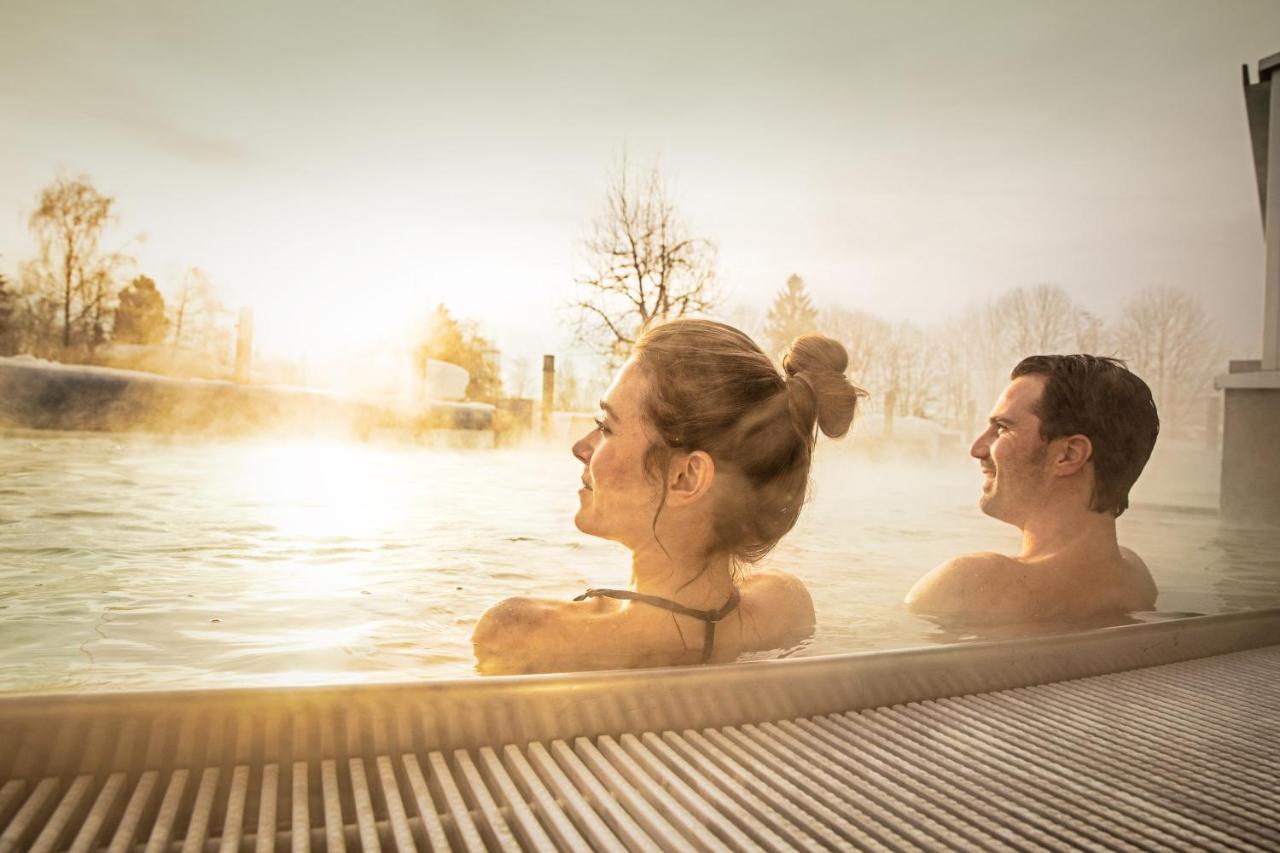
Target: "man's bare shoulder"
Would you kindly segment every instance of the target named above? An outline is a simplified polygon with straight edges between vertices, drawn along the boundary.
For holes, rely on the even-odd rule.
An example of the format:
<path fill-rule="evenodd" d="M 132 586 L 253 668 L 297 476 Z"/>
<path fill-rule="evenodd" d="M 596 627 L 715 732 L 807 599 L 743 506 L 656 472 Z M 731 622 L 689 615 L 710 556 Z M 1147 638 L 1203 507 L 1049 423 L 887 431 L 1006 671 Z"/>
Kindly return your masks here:
<path fill-rule="evenodd" d="M 917 582 L 906 595 L 904 602 L 911 612 L 926 614 L 946 614 L 969 610 L 977 600 L 988 598 L 1000 588 L 1000 584 L 1007 581 L 1011 572 L 1023 570 L 1022 564 L 1013 558 L 993 552 L 976 552 L 949 559 L 932 570 Z"/>
<path fill-rule="evenodd" d="M 1138 554 L 1131 549 L 1121 546 L 1119 550 L 1126 566 L 1129 570 L 1129 586 L 1131 598 L 1126 602 L 1126 610 L 1149 610 L 1154 608 L 1158 595 L 1158 588 L 1146 564 Z"/>
<path fill-rule="evenodd" d="M 1119 550 L 1126 563 L 1131 567 L 1137 570 L 1147 571 L 1146 563 L 1142 559 L 1136 552 L 1129 548 L 1120 545 Z"/>

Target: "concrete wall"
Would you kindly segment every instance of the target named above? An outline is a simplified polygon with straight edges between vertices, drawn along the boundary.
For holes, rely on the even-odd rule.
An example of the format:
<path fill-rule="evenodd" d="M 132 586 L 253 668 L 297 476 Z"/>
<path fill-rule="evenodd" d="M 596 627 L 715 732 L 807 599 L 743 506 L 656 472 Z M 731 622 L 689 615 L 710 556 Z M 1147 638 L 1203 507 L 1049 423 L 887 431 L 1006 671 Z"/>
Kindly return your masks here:
<path fill-rule="evenodd" d="M 1221 511 L 1224 518 L 1235 521 L 1280 524 L 1280 388 L 1226 388 L 1224 396 L 1224 438 L 1222 463 Z"/>

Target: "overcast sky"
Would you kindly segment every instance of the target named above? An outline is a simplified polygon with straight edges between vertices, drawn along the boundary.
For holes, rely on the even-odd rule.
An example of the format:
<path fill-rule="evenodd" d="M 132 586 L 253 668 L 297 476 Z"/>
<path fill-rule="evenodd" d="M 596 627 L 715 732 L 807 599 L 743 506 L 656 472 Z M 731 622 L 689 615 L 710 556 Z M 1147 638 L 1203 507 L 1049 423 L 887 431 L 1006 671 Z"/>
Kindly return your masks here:
<path fill-rule="evenodd" d="M 1151 285 L 1175 285 L 1200 295 L 1236 357 L 1260 351 L 1263 250 L 1239 69 L 1280 49 L 1280 3 L 1274 0 L 830 3 L 420 3 L 61 2 L 6 0 L 0 7 L 0 271 L 12 274 L 34 248 L 25 224 L 40 188 L 57 177 L 85 174 L 118 202 L 117 244 L 145 234 L 130 250 L 164 289 L 189 265 L 204 268 L 229 304 L 255 307 L 263 352 L 351 351 L 397 338 L 438 301 L 481 322 L 510 355 L 567 350 L 564 308 L 581 262 L 581 241 L 602 200 L 606 172 L 625 148 L 634 160 L 660 159 L 685 219 L 720 246 L 720 274 L 731 301 L 763 306 L 793 271 L 805 277 L 816 301 L 933 323 L 1013 286 L 1053 282 L 1102 315 L 1114 315 L 1127 298 Z"/>

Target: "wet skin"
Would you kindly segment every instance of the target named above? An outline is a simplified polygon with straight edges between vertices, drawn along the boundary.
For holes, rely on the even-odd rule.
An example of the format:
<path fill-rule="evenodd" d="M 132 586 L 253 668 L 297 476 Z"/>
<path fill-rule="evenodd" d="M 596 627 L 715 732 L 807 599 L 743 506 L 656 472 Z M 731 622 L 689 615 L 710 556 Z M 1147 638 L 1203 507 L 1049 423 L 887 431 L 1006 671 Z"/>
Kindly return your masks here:
<path fill-rule="evenodd" d="M 665 473 L 646 470 L 645 454 L 658 438 L 644 407 L 650 379 L 634 360 L 626 363 L 603 398 L 596 428 L 573 444 L 572 453 L 583 466 L 575 524 L 582 532 L 619 542 L 632 552 L 631 588 L 699 610 L 717 610 L 729 599 L 734 583 L 729 555 L 708 553 L 716 481 L 714 460 L 705 452 L 674 453 Z M 701 661 L 704 622 L 643 604 L 599 598 L 578 602 L 532 597 L 512 597 L 493 606 L 481 617 L 472 638 L 480 672 L 500 674 L 676 665 Z M 811 635 L 815 621 L 812 601 L 802 582 L 787 573 L 758 570 L 736 580 L 741 598 L 738 608 L 717 625 L 712 662 L 730 662 L 743 653 L 788 647 Z"/>
<path fill-rule="evenodd" d="M 1153 609 L 1158 591 L 1139 555 L 1118 545 L 1113 515 L 1088 509 L 1093 488 L 1092 445 L 1086 436 L 1068 436 L 1047 441 L 1042 438 L 1040 418 L 1034 413 L 1044 387 L 1045 377 L 1030 374 L 1013 380 L 995 404 L 986 430 L 975 440 L 969 452 L 978 462 L 984 477 L 979 505 L 986 514 L 1017 526 L 1023 533 L 1023 549 L 1016 557 L 987 552 L 964 555 L 945 562 L 918 581 L 905 598 L 906 606 L 915 613 L 946 619 L 952 623 L 986 624 L 1088 621 L 1104 615 Z"/>

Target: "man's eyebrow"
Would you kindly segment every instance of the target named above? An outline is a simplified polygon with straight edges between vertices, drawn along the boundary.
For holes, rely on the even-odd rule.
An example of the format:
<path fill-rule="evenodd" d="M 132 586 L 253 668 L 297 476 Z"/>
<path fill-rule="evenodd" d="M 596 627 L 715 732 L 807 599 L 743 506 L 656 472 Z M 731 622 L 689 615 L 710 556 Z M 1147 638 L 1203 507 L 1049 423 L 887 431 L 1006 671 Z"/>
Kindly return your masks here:
<path fill-rule="evenodd" d="M 1001 426 L 1008 426 L 1013 425 L 1011 421 L 1001 416 L 992 416 L 988 418 L 990 425 Z"/>

